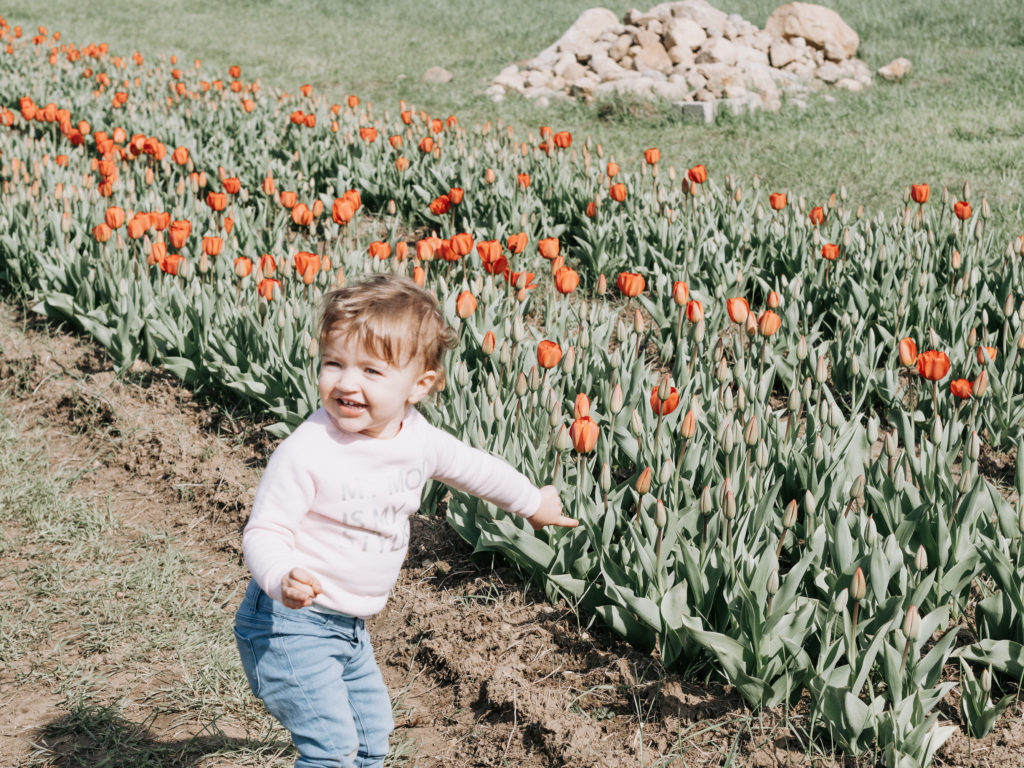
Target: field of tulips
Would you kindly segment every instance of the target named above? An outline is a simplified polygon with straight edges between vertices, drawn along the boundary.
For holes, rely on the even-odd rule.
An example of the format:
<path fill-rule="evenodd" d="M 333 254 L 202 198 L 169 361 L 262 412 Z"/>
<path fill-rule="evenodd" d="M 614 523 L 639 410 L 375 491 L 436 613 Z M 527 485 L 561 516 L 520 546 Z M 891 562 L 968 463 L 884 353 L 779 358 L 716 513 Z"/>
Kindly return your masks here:
<path fill-rule="evenodd" d="M 502 455 L 541 484 L 554 478 L 579 528 L 535 534 L 524 522 L 456 493 L 446 511 L 457 532 L 480 552 L 501 552 L 545 589 L 681 670 L 703 675 L 712 667 L 754 707 L 807 704 L 811 735 L 852 755 L 875 754 L 891 766 L 926 765 L 957 725 L 939 722 L 938 704 L 957 688 L 962 728 L 973 738 L 988 734 L 1024 672 L 1024 466 L 1017 466 L 1015 489 L 995 487 L 978 464 L 1020 449 L 1024 406 L 1021 240 L 991 232 L 986 201 L 911 180 L 888 211 L 866 212 L 841 190 L 827 200 L 811 201 L 752 180 L 716 176 L 712 157 L 680 171 L 664 167 L 654 147 L 619 168 L 592 142 L 546 126 L 525 137 L 497 125 L 468 126 L 400 104 L 381 112 L 355 97 L 330 105 L 307 86 L 292 95 L 260 89 L 237 69 L 207 74 L 198 63 L 117 56 L 101 44 L 78 48 L 46 30 L 21 30 L 0 20 L 0 282 L 5 293 L 90 334 L 125 371 L 138 359 L 164 367 L 195 388 L 232 390 L 275 418 L 272 433 L 283 437 L 316 407 L 314 316 L 322 292 L 373 271 L 403 272 L 436 293 L 460 339 L 448 362 L 450 385 L 424 409 L 430 419 L 480 447 Z M 434 486 L 425 503 L 434 505 L 446 489 Z"/>

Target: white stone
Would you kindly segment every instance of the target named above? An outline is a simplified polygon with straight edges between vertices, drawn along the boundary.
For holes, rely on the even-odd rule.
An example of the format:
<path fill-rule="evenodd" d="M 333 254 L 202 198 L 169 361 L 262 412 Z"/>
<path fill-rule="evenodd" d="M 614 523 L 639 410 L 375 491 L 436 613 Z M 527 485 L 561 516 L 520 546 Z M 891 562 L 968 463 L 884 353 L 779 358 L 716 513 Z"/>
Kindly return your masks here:
<path fill-rule="evenodd" d="M 748 46 L 735 44 L 736 58 L 737 65 L 745 67 L 749 65 L 769 65 L 769 60 L 768 55 L 764 52 Z"/>
<path fill-rule="evenodd" d="M 673 12 L 674 16 L 692 19 L 703 27 L 709 36 L 722 36 L 729 15 L 713 7 L 705 0 L 683 0 Z"/>
<path fill-rule="evenodd" d="M 695 56 L 693 52 L 688 46 L 677 46 L 668 49 L 668 55 L 674 66 L 673 69 L 675 70 L 682 66 L 689 69 L 695 62 Z"/>
<path fill-rule="evenodd" d="M 878 69 L 877 74 L 885 80 L 899 82 L 912 71 L 912 65 L 911 61 L 903 57 L 899 57 L 888 64 Z"/>
<path fill-rule="evenodd" d="M 587 74 L 587 69 L 577 62 L 573 62 L 565 67 L 561 72 L 557 73 L 559 75 L 568 83 L 575 83 Z"/>
<path fill-rule="evenodd" d="M 485 94 L 493 100 L 494 100 L 496 96 L 504 98 L 505 93 L 505 89 L 503 86 L 496 84 L 489 86 L 485 91 Z"/>
<path fill-rule="evenodd" d="M 721 63 L 732 65 L 736 63 L 737 59 L 737 55 L 736 46 L 730 41 L 722 37 L 711 37 L 701 47 L 696 57 L 697 64 L 706 63 Z"/>
<path fill-rule="evenodd" d="M 839 81 L 842 77 L 842 73 L 839 67 L 834 62 L 826 62 L 817 69 L 815 76 L 820 80 L 829 84 L 833 84 Z"/>
<path fill-rule="evenodd" d="M 509 72 L 507 67 L 501 74 L 494 78 L 493 83 L 508 88 L 515 90 L 522 90 L 525 80 L 524 74 L 517 71 Z"/>
<path fill-rule="evenodd" d="M 618 24 L 618 19 L 612 11 L 602 8 L 590 8 L 582 13 L 568 30 L 554 43 L 536 58 L 543 58 L 547 52 L 573 52 L 591 44 L 598 39 L 605 30 Z"/>
<path fill-rule="evenodd" d="M 533 70 L 528 72 L 525 79 L 528 87 L 537 88 L 547 87 L 551 81 L 551 77 L 549 72 L 542 70 Z"/>
<path fill-rule="evenodd" d="M 792 2 L 775 9 L 766 22 L 765 29 L 780 39 L 789 39 L 796 36 L 802 37 L 812 45 L 825 51 L 826 56 L 831 60 L 838 61 L 854 56 L 859 46 L 859 38 L 856 32 L 846 24 L 838 13 L 830 8 L 810 3 Z"/>
<path fill-rule="evenodd" d="M 861 92 L 866 88 L 860 81 L 849 78 L 841 78 L 836 83 L 836 87 L 842 88 L 857 93 Z"/>
<path fill-rule="evenodd" d="M 641 50 L 634 57 L 634 68 L 640 71 L 646 69 L 653 69 L 666 72 L 672 68 L 673 64 L 663 45 L 658 41 L 645 39 L 645 43 L 641 43 Z"/>
<path fill-rule="evenodd" d="M 624 34 L 616 38 L 608 49 L 608 56 L 612 59 L 618 61 L 622 59 L 626 54 L 633 42 L 633 36 Z"/>
<path fill-rule="evenodd" d="M 664 42 L 666 47 L 670 48 L 678 46 L 693 49 L 698 48 L 707 38 L 707 34 L 699 24 L 691 19 L 685 18 L 674 18 L 667 23 L 664 35 Z"/>
<path fill-rule="evenodd" d="M 689 96 L 690 90 L 686 83 L 675 83 L 674 82 L 655 82 L 652 87 L 652 91 L 657 97 L 671 101 L 685 101 Z"/>
<path fill-rule="evenodd" d="M 769 52 L 770 61 L 772 66 L 777 68 L 781 68 L 796 60 L 797 56 L 797 49 L 788 43 L 783 41 L 777 41 L 771 45 Z"/>

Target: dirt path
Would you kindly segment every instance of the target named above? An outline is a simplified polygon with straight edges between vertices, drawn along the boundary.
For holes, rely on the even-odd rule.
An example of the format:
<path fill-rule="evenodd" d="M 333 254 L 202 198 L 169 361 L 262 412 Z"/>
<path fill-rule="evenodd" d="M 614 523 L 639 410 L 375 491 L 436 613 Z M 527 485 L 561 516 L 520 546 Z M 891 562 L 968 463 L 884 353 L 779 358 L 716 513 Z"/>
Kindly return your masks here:
<path fill-rule="evenodd" d="M 240 531 L 272 441 L 250 425 L 240 405 L 203 403 L 168 376 L 145 367 L 120 380 L 94 347 L 0 304 L 0 415 L 11 422 L 15 445 L 29 446 L 51 472 L 73 478 L 66 493 L 92 504 L 75 537 L 8 519 L 0 543 L 0 711 L 7 713 L 0 728 L 0 765 L 202 766 L 291 765 L 287 735 L 270 721 L 248 691 L 234 652 L 230 621 L 247 579 L 240 553 Z M 552 605 L 504 566 L 472 562 L 464 545 L 442 519 L 417 516 L 406 566 L 386 610 L 369 622 L 376 652 L 395 702 L 394 766 L 720 766 L 732 756 L 737 765 L 805 765 L 812 762 L 782 713 L 749 714 L 737 697 L 716 687 L 699 689 L 664 673 L 654 658 L 636 653 L 604 629 L 581 627 L 567 606 Z M 984 761 L 975 744 L 975 762 L 984 765 L 1024 745 L 1020 729 L 1003 728 Z M 964 751 L 956 738 L 943 753 L 953 765 Z M 836 764 L 830 756 L 818 755 L 814 765 Z"/>

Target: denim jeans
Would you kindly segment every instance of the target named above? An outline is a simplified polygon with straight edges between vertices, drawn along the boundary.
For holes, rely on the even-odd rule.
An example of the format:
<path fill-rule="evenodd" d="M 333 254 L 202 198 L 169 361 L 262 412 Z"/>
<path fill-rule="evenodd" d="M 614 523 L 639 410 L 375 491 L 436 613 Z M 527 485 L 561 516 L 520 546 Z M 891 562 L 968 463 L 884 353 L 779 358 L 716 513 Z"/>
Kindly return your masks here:
<path fill-rule="evenodd" d="M 234 630 L 244 670 L 253 693 L 264 702 L 269 712 L 289 731 L 300 755 L 295 768 L 380 768 L 388 751 L 388 737 L 393 726 L 390 698 L 373 653 L 364 621 L 355 617 L 317 612 L 307 608 L 294 610 L 272 600 L 251 580 L 236 616 Z"/>

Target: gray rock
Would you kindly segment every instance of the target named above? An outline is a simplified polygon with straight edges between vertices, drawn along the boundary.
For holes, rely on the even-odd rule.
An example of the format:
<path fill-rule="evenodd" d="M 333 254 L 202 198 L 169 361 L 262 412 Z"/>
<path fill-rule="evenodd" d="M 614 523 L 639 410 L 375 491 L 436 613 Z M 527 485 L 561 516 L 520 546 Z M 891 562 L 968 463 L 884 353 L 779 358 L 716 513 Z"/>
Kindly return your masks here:
<path fill-rule="evenodd" d="M 422 81 L 426 83 L 439 84 L 444 84 L 449 82 L 453 79 L 453 75 L 448 71 L 442 67 L 438 66 L 434 66 L 427 70 L 422 77 Z"/>
<path fill-rule="evenodd" d="M 685 118 L 708 124 L 712 124 L 714 122 L 716 110 L 716 103 L 713 101 L 700 101 L 692 100 L 676 102 L 675 106 L 679 108 Z"/>

